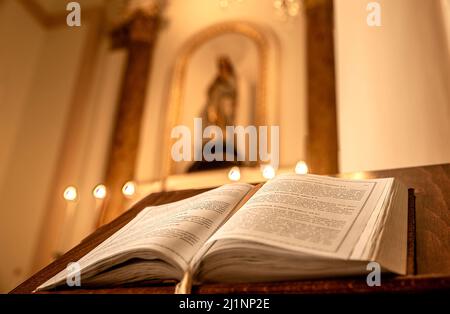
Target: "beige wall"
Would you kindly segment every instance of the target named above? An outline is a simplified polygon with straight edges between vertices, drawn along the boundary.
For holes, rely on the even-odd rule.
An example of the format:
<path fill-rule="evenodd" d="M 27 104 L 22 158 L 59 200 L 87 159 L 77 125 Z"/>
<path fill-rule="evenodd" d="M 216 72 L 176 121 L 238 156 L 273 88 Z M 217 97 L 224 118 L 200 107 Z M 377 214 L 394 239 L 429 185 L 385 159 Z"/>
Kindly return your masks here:
<path fill-rule="evenodd" d="M 46 37 L 44 29 L 14 1 L 5 1 L 0 8 L 0 37 L 3 42 L 9 44 L 0 46 L 0 109 L 0 135 L 1 139 L 0 160 L 0 250 L 1 254 L 0 281 L 0 291 L 4 292 L 22 279 L 27 270 L 33 249 L 35 236 L 38 230 L 42 212 L 42 206 L 46 195 L 42 193 L 48 182 L 51 171 L 52 155 L 46 161 L 42 154 L 43 147 L 39 147 L 38 138 L 44 136 L 47 130 L 33 130 L 33 125 L 27 125 L 32 120 L 39 121 L 39 113 L 32 98 L 36 93 L 37 71 L 40 67 L 40 56 L 43 50 Z M 41 159 L 41 165 L 47 170 L 48 174 L 37 172 L 37 159 Z M 24 154 L 24 150 L 27 145 L 35 146 L 35 154 Z M 17 21 L 21 21 L 20 27 L 11 27 Z M 32 100 L 33 105 L 29 105 Z"/>
<path fill-rule="evenodd" d="M 0 37 L 5 44 L 0 45 L 0 132 L 1 139 L 0 160 L 0 178 L 3 178 L 8 168 L 8 162 L 12 159 L 15 139 L 19 131 L 19 122 L 26 103 L 28 94 L 27 91 L 31 88 L 35 71 L 37 67 L 39 59 L 39 53 L 43 47 L 44 39 L 44 29 L 14 1 L 5 1 L 0 3 Z M 12 28 L 9 26 L 17 20 L 21 20 L 22 24 L 20 28 Z M 24 42 L 23 38 L 29 38 Z M 16 74 L 21 72 L 21 76 Z"/>
<path fill-rule="evenodd" d="M 0 2 L 0 40 L 7 44 L 0 47 L 0 239 L 0 292 L 7 291 L 29 276 L 32 270 L 40 232 L 48 227 L 48 205 L 51 197 L 62 198 L 62 191 L 55 192 L 52 188 L 56 178 L 61 156 L 61 148 L 65 137 L 70 108 L 74 104 L 75 92 L 89 93 L 88 90 L 76 91 L 88 32 L 90 28 L 88 22 L 79 28 L 69 28 L 63 23 L 47 28 L 17 1 L 8 0 Z M 91 194 L 92 188 L 102 179 L 104 158 L 108 146 L 112 111 L 111 99 L 116 93 L 109 91 L 107 96 L 101 88 L 86 97 L 87 108 L 80 121 L 79 145 L 76 149 L 80 152 L 73 160 L 78 173 L 67 182 L 80 188 L 81 209 L 76 214 L 68 241 L 64 249 L 68 249 L 93 230 L 93 222 L 95 218 L 95 203 Z M 102 85 L 111 90 L 110 78 L 105 77 L 107 60 L 94 73 L 97 81 L 104 80 Z M 103 52 L 109 46 L 105 42 Z"/>
<path fill-rule="evenodd" d="M 449 52 L 446 44 L 440 0 L 386 0 L 378 1 L 381 5 L 382 27 L 368 27 L 366 23 L 366 0 L 337 0 L 335 4 L 338 104 L 338 114 L 341 172 L 413 166 L 418 165 L 450 162 L 450 105 Z"/>
<path fill-rule="evenodd" d="M 92 192 L 95 186 L 103 182 L 107 158 L 110 147 L 110 138 L 113 126 L 115 112 L 126 55 L 124 51 L 110 51 L 110 41 L 103 38 L 97 56 L 89 90 L 90 94 L 85 104 L 87 110 L 82 118 L 85 131 L 84 137 L 80 141 L 78 149 L 80 156 L 77 160 L 77 170 L 74 177 L 67 179 L 67 184 L 72 184 L 78 187 L 80 196 L 67 241 L 63 246 L 63 251 L 71 248 L 81 240 L 95 230 L 102 202 L 94 199 Z"/>

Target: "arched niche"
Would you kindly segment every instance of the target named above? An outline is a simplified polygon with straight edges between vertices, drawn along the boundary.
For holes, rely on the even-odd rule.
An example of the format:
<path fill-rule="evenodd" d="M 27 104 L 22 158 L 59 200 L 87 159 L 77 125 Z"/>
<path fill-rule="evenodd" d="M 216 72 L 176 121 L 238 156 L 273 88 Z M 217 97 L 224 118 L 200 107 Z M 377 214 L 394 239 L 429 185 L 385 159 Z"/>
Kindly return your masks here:
<path fill-rule="evenodd" d="M 172 74 L 167 103 L 165 127 L 165 133 L 166 137 L 163 144 L 163 151 L 166 157 L 163 161 L 163 172 L 162 177 L 166 177 L 174 173 L 175 162 L 172 160 L 170 152 L 173 141 L 170 137 L 171 131 L 175 126 L 181 124 L 181 114 L 184 97 L 186 96 L 186 79 L 189 65 L 194 55 L 205 45 L 212 40 L 228 34 L 235 34 L 243 36 L 252 42 L 256 48 L 258 59 L 258 83 L 255 95 L 254 122 L 255 126 L 277 124 L 278 122 L 278 90 L 279 49 L 277 40 L 269 29 L 254 24 L 249 22 L 239 21 L 230 21 L 210 26 L 196 33 L 186 40 L 179 51 L 175 60 Z"/>

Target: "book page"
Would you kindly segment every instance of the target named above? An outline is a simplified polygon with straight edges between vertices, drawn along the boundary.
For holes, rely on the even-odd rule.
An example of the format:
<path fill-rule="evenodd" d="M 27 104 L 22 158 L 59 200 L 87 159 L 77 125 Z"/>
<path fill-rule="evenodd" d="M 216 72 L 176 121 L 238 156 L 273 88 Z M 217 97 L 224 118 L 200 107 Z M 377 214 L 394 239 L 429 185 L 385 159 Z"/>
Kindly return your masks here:
<path fill-rule="evenodd" d="M 308 175 L 285 174 L 268 181 L 230 220 L 229 219 L 207 243 L 222 239 L 233 239 L 248 240 L 284 248 L 323 255 L 337 257 L 348 258 L 365 227 L 385 188 L 388 179 L 358 180 L 350 180 L 328 177 Z"/>
<path fill-rule="evenodd" d="M 104 270 L 127 259 L 131 256 L 124 253 L 137 252 L 150 259 L 162 259 L 185 270 L 193 256 L 206 241 L 218 228 L 244 196 L 250 191 L 253 185 L 236 183 L 226 185 L 184 200 L 159 206 L 147 207 L 126 225 L 78 261 L 80 265 L 82 273 L 93 270 L 99 272 Z M 65 269 L 40 287 L 41 288 L 65 280 L 66 274 Z"/>
<path fill-rule="evenodd" d="M 144 213 L 131 225 L 108 245 L 101 250 L 108 251 L 119 249 L 123 247 L 145 247 L 160 251 L 184 267 L 187 265 L 197 251 L 216 230 L 222 222 L 252 187 L 250 184 L 229 184 L 181 201 L 155 207 L 146 208 Z"/>

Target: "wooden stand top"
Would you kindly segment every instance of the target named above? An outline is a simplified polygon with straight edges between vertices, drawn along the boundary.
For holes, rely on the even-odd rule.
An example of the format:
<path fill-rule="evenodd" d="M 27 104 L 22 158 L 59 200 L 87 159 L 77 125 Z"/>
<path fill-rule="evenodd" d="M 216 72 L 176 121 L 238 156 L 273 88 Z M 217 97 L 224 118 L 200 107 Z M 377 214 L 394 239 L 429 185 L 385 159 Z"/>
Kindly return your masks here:
<path fill-rule="evenodd" d="M 336 176 L 340 177 L 351 178 L 356 176 L 366 178 L 373 178 L 394 177 L 403 182 L 406 186 L 415 190 L 416 220 L 416 246 L 415 263 L 416 273 L 405 276 L 392 276 L 382 277 L 381 287 L 369 287 L 366 283 L 366 278 L 333 278 L 335 279 L 243 284 L 207 284 L 193 288 L 193 293 L 361 293 L 384 292 L 422 292 L 434 290 L 450 289 L 450 164 L 437 165 L 377 171 L 342 174 Z M 112 222 L 98 229 L 74 248 L 14 289 L 9 293 L 31 293 L 41 284 L 66 267 L 68 263 L 76 261 L 106 239 L 132 219 L 145 207 L 153 205 L 159 205 L 183 199 L 205 191 L 206 190 L 183 190 L 150 194 Z M 141 284 L 132 286 L 94 289 L 80 289 L 62 290 L 40 293 L 174 293 L 174 284 L 169 284 L 157 286 L 146 286 Z"/>

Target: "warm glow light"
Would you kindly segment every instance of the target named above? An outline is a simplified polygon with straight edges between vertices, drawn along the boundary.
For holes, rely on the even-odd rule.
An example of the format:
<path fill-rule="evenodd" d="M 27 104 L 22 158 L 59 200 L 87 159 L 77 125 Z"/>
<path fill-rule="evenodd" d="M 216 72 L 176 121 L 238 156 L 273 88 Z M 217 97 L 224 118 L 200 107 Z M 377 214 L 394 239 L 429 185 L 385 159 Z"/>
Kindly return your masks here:
<path fill-rule="evenodd" d="M 99 184 L 94 188 L 93 193 L 94 198 L 99 199 L 103 199 L 105 198 L 107 193 L 106 188 L 103 184 Z"/>
<path fill-rule="evenodd" d="M 77 198 L 77 189 L 73 186 L 68 186 L 64 191 L 63 196 L 65 200 L 70 201 L 75 201 Z"/>
<path fill-rule="evenodd" d="M 228 174 L 228 178 L 232 181 L 239 181 L 240 179 L 240 171 L 239 167 L 236 166 L 231 168 Z"/>
<path fill-rule="evenodd" d="M 269 179 L 273 179 L 271 178 L 275 177 L 275 169 L 270 165 L 265 165 L 262 170 L 262 174 L 264 178 Z"/>
<path fill-rule="evenodd" d="M 131 197 L 135 194 L 136 190 L 136 187 L 134 182 L 130 181 L 126 183 L 125 183 L 122 189 L 122 192 L 124 196 Z"/>
<path fill-rule="evenodd" d="M 356 172 L 352 174 L 352 178 L 356 180 L 366 179 L 365 178 L 365 173 L 363 172 Z"/>
<path fill-rule="evenodd" d="M 307 162 L 302 161 L 298 161 L 295 167 L 295 173 L 300 174 L 307 174 L 308 172 L 308 167 L 306 163 Z"/>

